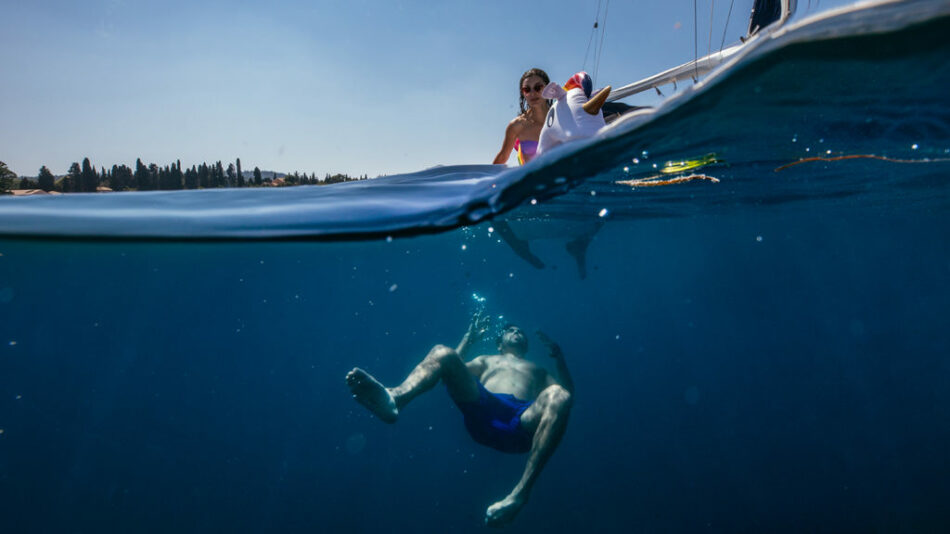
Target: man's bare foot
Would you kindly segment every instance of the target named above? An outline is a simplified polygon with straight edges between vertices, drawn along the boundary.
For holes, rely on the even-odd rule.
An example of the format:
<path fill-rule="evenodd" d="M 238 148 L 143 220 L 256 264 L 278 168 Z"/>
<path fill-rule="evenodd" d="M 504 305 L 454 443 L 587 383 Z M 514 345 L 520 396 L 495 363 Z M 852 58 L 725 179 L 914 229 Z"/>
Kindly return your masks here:
<path fill-rule="evenodd" d="M 346 382 L 355 399 L 383 421 L 387 423 L 394 423 L 398 415 L 398 410 L 391 394 L 384 386 L 373 377 L 362 369 L 355 368 L 346 375 Z"/>
<path fill-rule="evenodd" d="M 512 521 L 526 502 L 526 499 L 522 497 L 514 497 L 511 494 L 504 499 L 491 505 L 486 511 L 485 521 L 487 526 L 500 527 Z"/>

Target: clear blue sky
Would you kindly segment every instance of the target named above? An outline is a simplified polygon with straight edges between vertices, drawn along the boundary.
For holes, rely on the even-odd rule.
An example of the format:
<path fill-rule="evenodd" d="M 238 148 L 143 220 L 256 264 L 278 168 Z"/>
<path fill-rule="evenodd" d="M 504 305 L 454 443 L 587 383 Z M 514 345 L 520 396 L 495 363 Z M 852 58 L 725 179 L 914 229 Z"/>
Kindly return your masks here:
<path fill-rule="evenodd" d="M 240 158 L 245 169 L 377 175 L 416 171 L 436 164 L 489 163 L 499 148 L 504 127 L 517 111 L 517 83 L 521 72 L 534 65 L 545 69 L 556 80 L 564 80 L 582 67 L 593 73 L 593 61 L 583 62 L 594 19 L 607 0 L 531 2 L 453 0 L 418 2 L 342 0 L 276 0 L 268 2 L 93 0 L 84 1 L 0 0 L 0 159 L 20 175 L 35 176 L 44 163 L 57 175 L 87 155 L 96 166 L 133 165 L 137 157 L 163 165 L 180 158 L 184 165 Z M 613 0 L 609 5 L 604 48 L 596 85 L 622 85 L 693 58 L 693 3 L 688 0 Z M 721 42 L 729 1 L 698 0 L 700 54 L 708 48 L 711 7 L 713 48 Z M 725 43 L 734 42 L 744 32 L 752 0 L 735 0 Z M 848 3 L 844 0 L 827 0 L 817 6 L 801 0 L 798 17 Z"/>

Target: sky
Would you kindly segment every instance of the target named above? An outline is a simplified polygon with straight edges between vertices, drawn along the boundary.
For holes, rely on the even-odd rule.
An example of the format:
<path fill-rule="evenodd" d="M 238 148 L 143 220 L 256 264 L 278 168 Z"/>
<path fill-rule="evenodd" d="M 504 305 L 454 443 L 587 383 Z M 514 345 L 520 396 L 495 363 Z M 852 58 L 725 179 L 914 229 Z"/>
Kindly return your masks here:
<path fill-rule="evenodd" d="M 0 159 L 21 176 L 36 176 L 42 164 L 58 175 L 87 156 L 98 167 L 142 162 L 166 165 L 179 159 L 185 167 L 205 162 L 241 160 L 244 169 L 376 176 L 416 171 L 436 165 L 490 163 L 501 146 L 505 126 L 518 112 L 518 82 L 522 72 L 534 66 L 546 70 L 554 81 L 564 81 L 579 69 L 595 74 L 595 86 L 622 86 L 694 58 L 694 4 L 686 0 L 551 0 L 547 2 L 340 0 L 203 1 L 89 0 L 82 1 L 0 0 Z M 732 6 L 724 0 L 696 0 L 698 53 L 718 48 L 724 33 L 727 46 L 745 33 L 752 0 L 732 0 Z M 801 0 L 796 18 L 848 4 L 846 0 Z M 655 95 L 627 98 L 631 104 L 655 103 Z M 592 60 L 603 33 L 599 65 Z M 600 24 L 588 49 L 595 19 Z"/>

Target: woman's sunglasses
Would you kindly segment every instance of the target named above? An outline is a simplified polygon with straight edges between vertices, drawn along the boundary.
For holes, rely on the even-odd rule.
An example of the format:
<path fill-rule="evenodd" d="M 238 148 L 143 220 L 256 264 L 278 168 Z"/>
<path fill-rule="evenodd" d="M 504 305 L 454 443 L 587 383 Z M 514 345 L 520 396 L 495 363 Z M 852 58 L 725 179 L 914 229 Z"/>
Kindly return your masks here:
<path fill-rule="evenodd" d="M 526 86 L 522 86 L 521 90 L 523 94 L 527 95 L 533 92 L 541 92 L 545 85 L 541 83 L 537 83 L 533 87 Z"/>

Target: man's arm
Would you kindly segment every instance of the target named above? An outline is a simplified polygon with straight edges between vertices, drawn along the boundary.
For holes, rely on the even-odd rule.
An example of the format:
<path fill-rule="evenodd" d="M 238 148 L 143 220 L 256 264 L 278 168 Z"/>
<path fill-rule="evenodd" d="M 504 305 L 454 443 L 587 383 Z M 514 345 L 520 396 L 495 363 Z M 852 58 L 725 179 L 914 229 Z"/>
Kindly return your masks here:
<path fill-rule="evenodd" d="M 557 343 L 538 329 L 537 334 L 541 340 L 549 348 L 549 354 L 555 361 L 556 382 L 558 383 L 573 395 L 574 393 L 574 385 L 573 380 L 565 361 L 563 352 Z"/>

